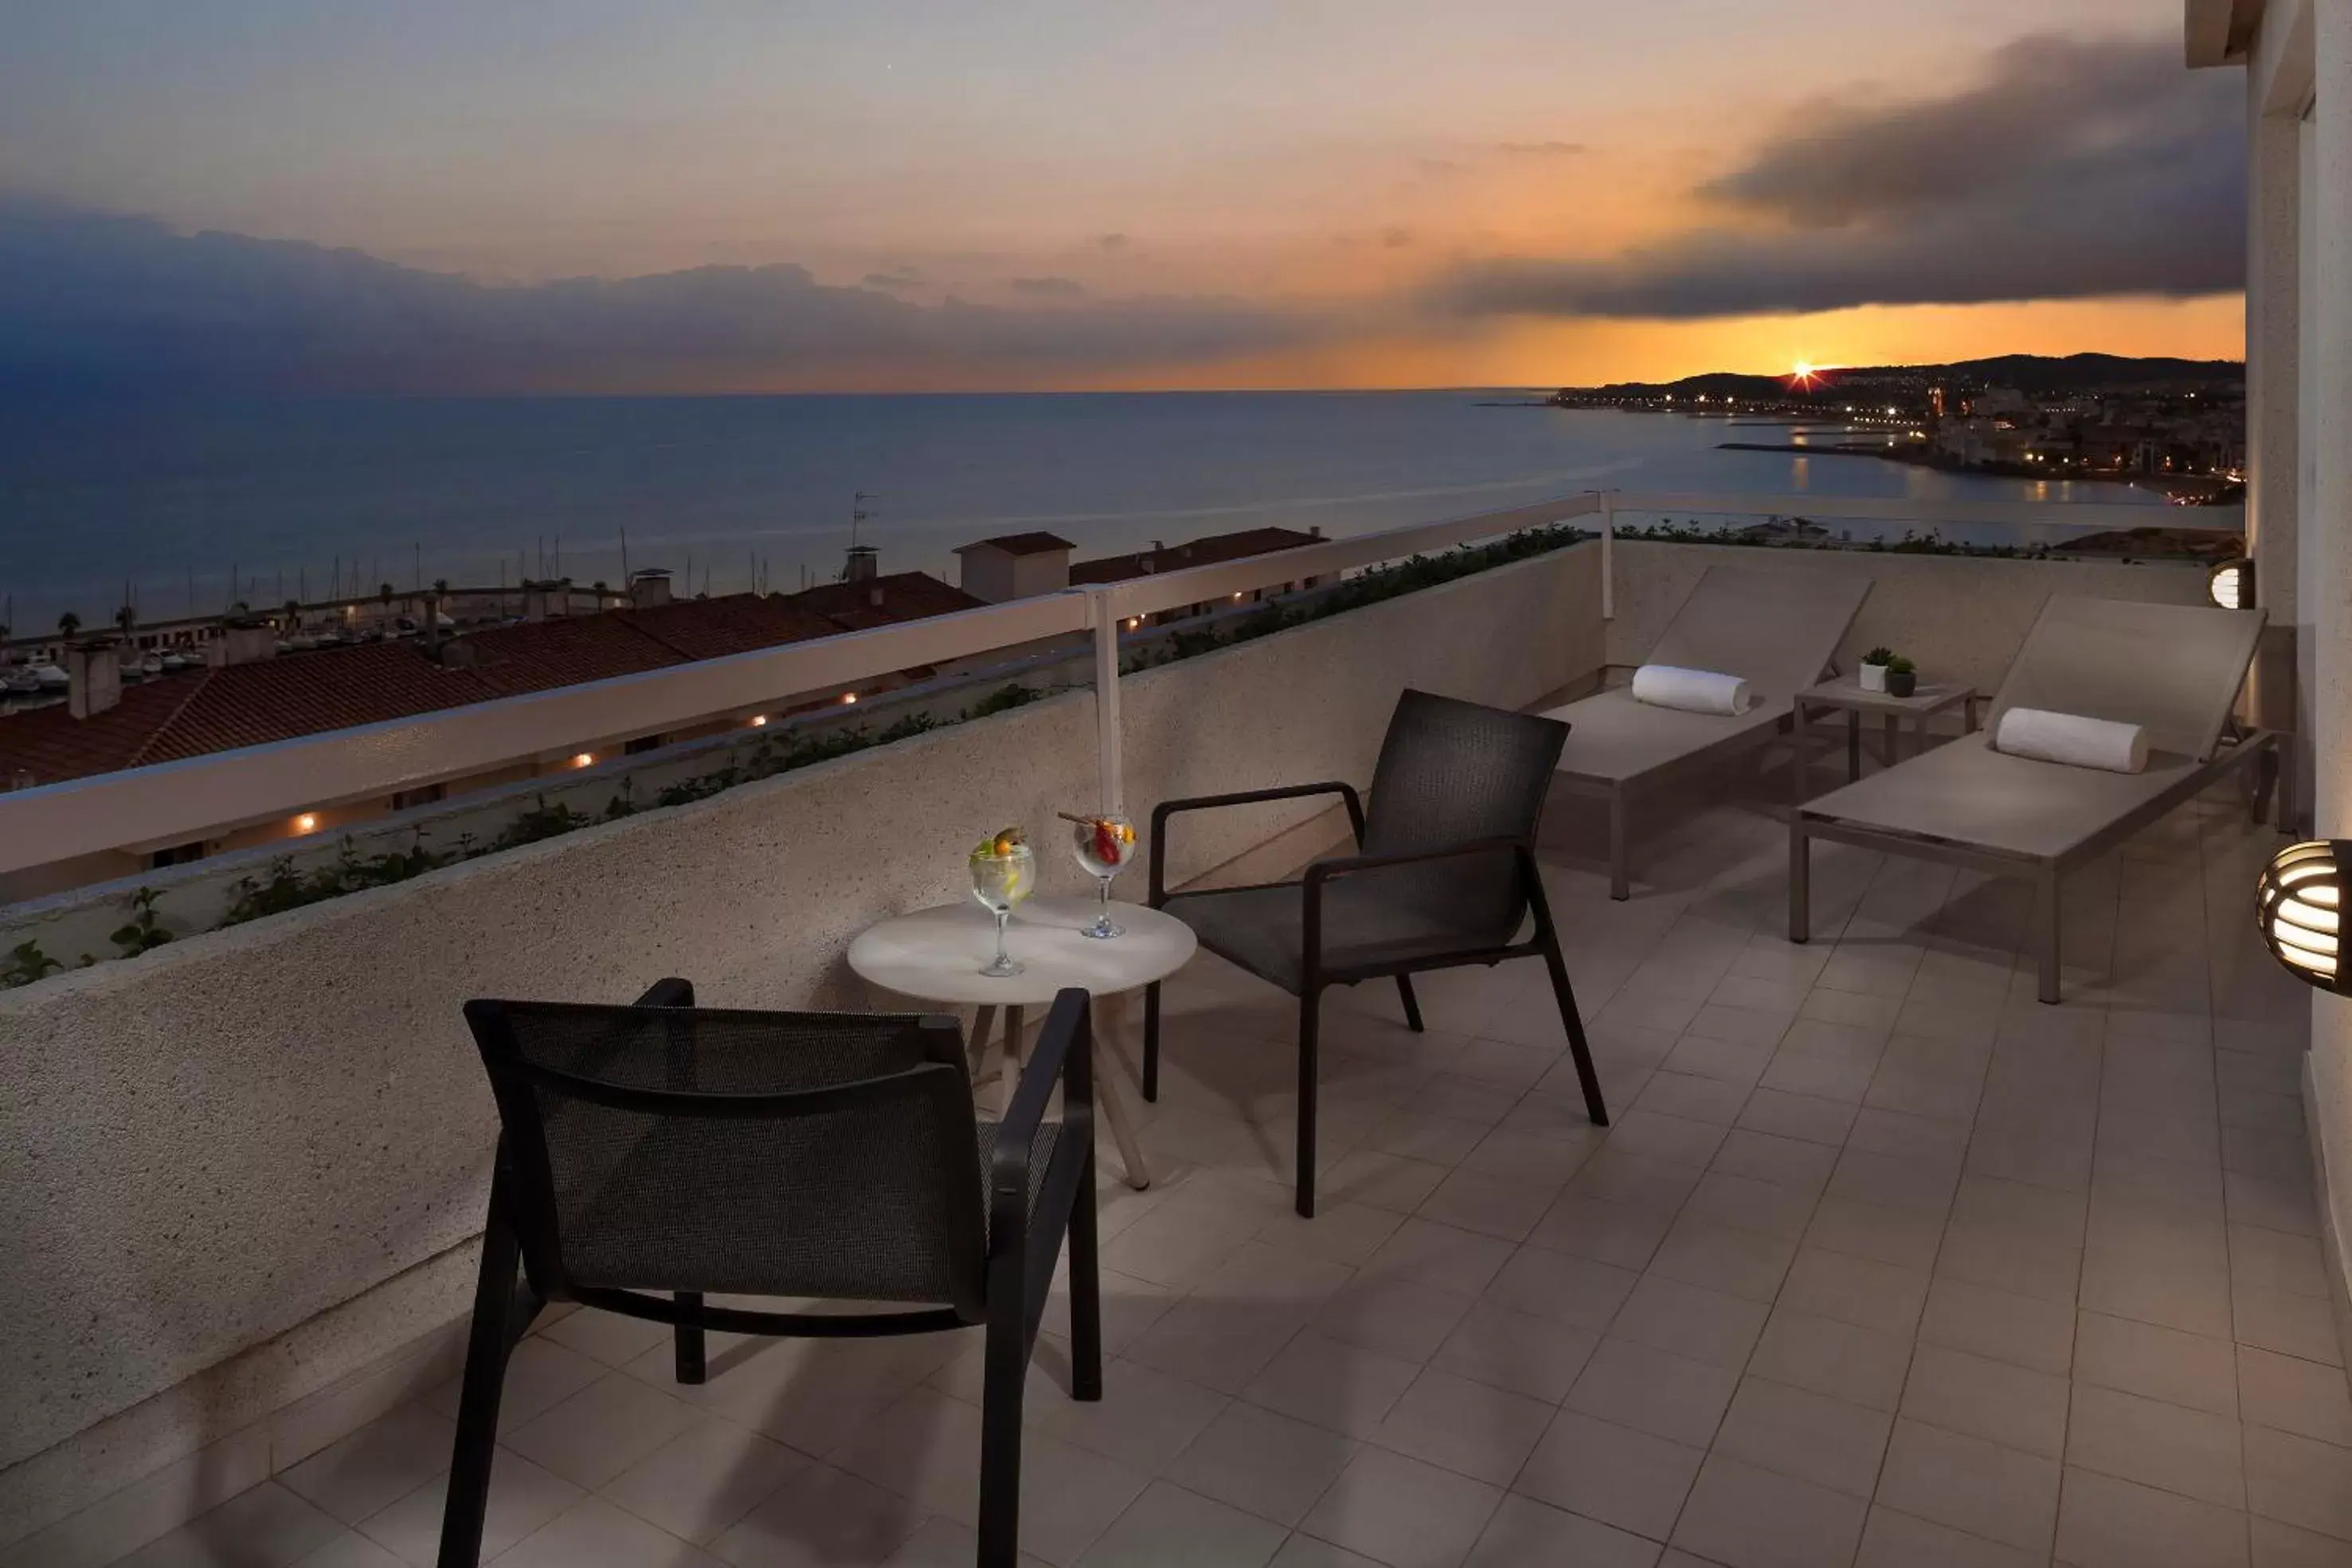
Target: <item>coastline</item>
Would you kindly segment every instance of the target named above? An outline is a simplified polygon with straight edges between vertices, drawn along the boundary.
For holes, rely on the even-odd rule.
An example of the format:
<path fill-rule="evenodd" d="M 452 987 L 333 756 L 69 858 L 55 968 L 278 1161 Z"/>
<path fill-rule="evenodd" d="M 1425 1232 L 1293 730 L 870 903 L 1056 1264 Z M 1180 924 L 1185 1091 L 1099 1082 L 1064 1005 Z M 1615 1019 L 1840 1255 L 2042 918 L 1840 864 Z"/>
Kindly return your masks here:
<path fill-rule="evenodd" d="M 2226 486 L 2208 478 L 2191 476 L 2133 475 L 2084 471 L 2053 474 L 2020 464 L 1967 464 L 1932 451 L 1901 447 L 1879 449 L 1860 445 L 1811 445 L 1784 443 L 1718 442 L 1717 450 L 1757 452 L 1811 456 L 1839 456 L 1870 458 L 1946 473 L 2038 481 L 2062 479 L 2066 482 L 2117 485 L 2161 492 L 2178 505 L 2215 504 Z"/>

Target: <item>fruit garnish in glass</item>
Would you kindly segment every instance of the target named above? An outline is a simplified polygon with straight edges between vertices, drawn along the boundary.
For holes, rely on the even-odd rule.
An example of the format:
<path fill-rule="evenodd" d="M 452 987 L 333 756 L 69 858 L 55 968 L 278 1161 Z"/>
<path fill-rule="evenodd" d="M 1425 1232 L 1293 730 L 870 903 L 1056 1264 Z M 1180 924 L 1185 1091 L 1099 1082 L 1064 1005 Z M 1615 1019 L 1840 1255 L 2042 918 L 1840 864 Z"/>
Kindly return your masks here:
<path fill-rule="evenodd" d="M 1057 814 L 1072 824 L 1073 852 L 1081 869 L 1098 880 L 1098 912 L 1097 920 L 1081 933 L 1087 937 L 1108 938 L 1124 935 L 1124 928 L 1111 920 L 1108 912 L 1112 882 L 1136 854 L 1137 833 L 1128 818 L 1116 812 L 1087 816 L 1064 812 Z"/>
<path fill-rule="evenodd" d="M 1035 885 L 1035 860 L 1021 828 L 1012 826 L 976 845 L 968 858 L 973 896 L 995 916 L 996 943 L 993 959 L 979 970 L 982 976 L 1006 977 L 1023 973 L 1023 966 L 1013 960 L 1005 948 L 1005 930 L 1010 913 L 1029 896 Z"/>

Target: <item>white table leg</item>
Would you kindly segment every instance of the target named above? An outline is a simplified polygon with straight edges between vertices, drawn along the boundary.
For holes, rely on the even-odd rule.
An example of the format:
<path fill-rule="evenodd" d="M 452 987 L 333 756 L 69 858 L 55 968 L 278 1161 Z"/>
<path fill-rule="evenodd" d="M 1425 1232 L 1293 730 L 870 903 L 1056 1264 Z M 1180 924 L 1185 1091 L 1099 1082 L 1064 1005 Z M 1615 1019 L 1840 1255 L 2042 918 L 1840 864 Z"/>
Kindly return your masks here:
<path fill-rule="evenodd" d="M 1097 1106 L 1108 1124 L 1120 1154 L 1128 1185 L 1139 1191 L 1148 1187 L 1152 1180 L 1131 1121 L 1118 1078 L 1121 1053 L 1109 1046 L 1127 1033 L 1129 1017 L 1128 996 L 1124 993 L 1108 993 L 1095 998 L 1100 1035 L 1095 1053 L 1094 1091 Z"/>
<path fill-rule="evenodd" d="M 1004 1021 L 1003 1040 L 1002 1069 L 1003 1081 L 999 1103 L 999 1116 L 1008 1113 L 1021 1076 L 1023 1064 L 1024 1009 L 1018 1006 L 1009 1006 L 1003 1009 Z"/>
<path fill-rule="evenodd" d="M 987 1049 L 997 1009 L 994 1006 L 983 1004 L 976 1008 L 967 1047 L 967 1055 L 974 1083 L 984 1078 L 987 1066 Z"/>

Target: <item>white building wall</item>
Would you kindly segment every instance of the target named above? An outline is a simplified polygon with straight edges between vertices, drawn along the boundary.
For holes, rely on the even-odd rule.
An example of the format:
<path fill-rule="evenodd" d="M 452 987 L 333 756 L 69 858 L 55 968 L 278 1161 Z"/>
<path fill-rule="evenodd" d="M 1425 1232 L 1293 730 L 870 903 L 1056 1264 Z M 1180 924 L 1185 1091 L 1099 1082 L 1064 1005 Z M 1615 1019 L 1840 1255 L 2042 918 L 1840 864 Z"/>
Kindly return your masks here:
<path fill-rule="evenodd" d="M 2315 465 L 2305 531 L 2317 536 L 2313 558 L 2318 570 L 2302 586 L 2314 601 L 2315 627 L 2315 739 L 2318 832 L 2328 837 L 2352 837 L 2352 0 L 2313 0 L 2314 110 L 2309 254 L 2314 282 L 2304 346 L 2312 361 L 2309 434 Z M 2315 992 L 2308 1113 L 2320 1145 L 2315 1151 L 2328 1189 L 2322 1196 L 2341 1312 L 2352 1305 L 2345 1296 L 2346 1225 L 2352 1220 L 2352 1001 Z"/>
<path fill-rule="evenodd" d="M 2307 664 L 2311 638 L 2296 588 L 2302 572 L 2297 519 L 2303 511 L 2298 459 L 2300 444 L 2301 203 L 2303 182 L 2299 117 L 2267 113 L 2250 98 L 2249 253 L 2247 298 L 2247 531 L 2256 569 L 2257 597 L 2276 626 L 2295 628 L 2296 645 Z M 2308 756 L 2293 798 L 2309 800 Z M 2298 730 L 2309 732 L 2308 706 L 2299 713 Z M 2297 691 L 2308 693 L 2307 668 Z"/>

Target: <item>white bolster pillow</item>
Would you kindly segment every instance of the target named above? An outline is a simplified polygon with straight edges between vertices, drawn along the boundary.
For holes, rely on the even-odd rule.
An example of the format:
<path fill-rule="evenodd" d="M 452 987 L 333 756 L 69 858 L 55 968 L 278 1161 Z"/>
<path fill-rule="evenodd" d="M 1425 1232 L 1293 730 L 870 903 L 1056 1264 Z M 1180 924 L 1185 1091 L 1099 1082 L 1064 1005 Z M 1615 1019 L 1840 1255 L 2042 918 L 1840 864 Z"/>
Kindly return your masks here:
<path fill-rule="evenodd" d="M 1718 716 L 1738 716 L 1750 707 L 1748 684 L 1733 675 L 1660 664 L 1645 664 L 1638 667 L 1632 681 L 1632 695 L 1635 700 L 1652 706 Z"/>
<path fill-rule="evenodd" d="M 2081 716 L 2024 707 L 2006 709 L 1997 728 L 1993 748 L 2003 753 L 2071 766 L 2136 774 L 2145 770 L 2148 750 L 2146 732 L 2141 727 Z"/>

